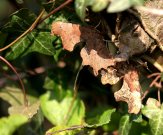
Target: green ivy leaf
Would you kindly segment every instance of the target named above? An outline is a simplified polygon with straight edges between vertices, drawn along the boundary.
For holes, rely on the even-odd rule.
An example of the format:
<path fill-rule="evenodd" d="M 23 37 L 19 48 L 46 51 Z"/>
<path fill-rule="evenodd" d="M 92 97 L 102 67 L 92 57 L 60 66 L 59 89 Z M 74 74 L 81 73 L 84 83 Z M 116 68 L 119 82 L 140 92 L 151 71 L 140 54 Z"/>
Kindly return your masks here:
<path fill-rule="evenodd" d="M 81 100 L 77 99 L 74 102 L 74 103 L 70 112 L 68 112 L 73 99 L 72 97 L 67 96 L 60 102 L 59 102 L 54 98 L 52 98 L 52 93 L 48 92 L 46 94 L 42 95 L 40 99 L 41 101 L 41 108 L 43 112 L 43 113 L 48 120 L 55 125 L 65 125 L 69 126 L 73 125 L 77 125 L 81 124 L 85 115 L 85 109 L 84 104 Z"/>
<path fill-rule="evenodd" d="M 111 119 L 111 115 L 115 112 L 115 109 L 107 109 L 102 111 L 104 112 L 100 115 L 93 116 L 93 120 L 90 120 L 93 122 L 89 122 L 89 120 L 85 126 L 86 127 L 97 127 L 102 126 L 109 123 Z"/>
<path fill-rule="evenodd" d="M 29 53 L 34 52 L 38 52 L 47 55 L 53 55 L 55 51 L 55 50 L 52 43 L 56 37 L 50 35 L 50 31 L 37 30 L 33 30 L 33 31 L 29 33 L 25 36 L 22 38 L 11 47 L 11 51 L 7 53 L 6 58 L 10 60 L 12 60 L 18 58 L 18 57 L 27 55 Z M 33 13 L 26 9 L 22 9 L 14 13 L 11 17 L 9 23 L 4 26 L 2 30 L 4 32 L 8 33 L 12 38 L 14 37 L 11 42 L 21 34 L 29 28 L 34 21 L 36 17 Z"/>
<path fill-rule="evenodd" d="M 50 32 L 40 32 L 34 31 L 28 34 L 17 42 L 16 44 L 15 42 L 15 45 L 11 47 L 11 51 L 6 55 L 6 59 L 12 60 L 22 56 L 28 55 L 26 54 L 33 52 L 37 52 L 47 55 L 54 55 L 55 51 L 55 50 L 52 43 L 54 38 L 56 38 L 51 36 L 50 37 Z"/>
<path fill-rule="evenodd" d="M 122 135 L 128 135 L 132 124 L 131 123 L 129 120 L 130 120 L 130 116 L 129 115 L 125 115 L 121 117 L 119 125 L 119 134 Z"/>
<path fill-rule="evenodd" d="M 84 21 L 86 14 L 86 9 L 87 5 L 86 0 L 75 0 L 75 8 L 77 15 L 82 19 L 80 20 Z"/>
<path fill-rule="evenodd" d="M 149 98 L 147 102 L 147 105 L 142 109 L 142 113 L 147 117 L 149 118 L 149 123 L 152 134 L 153 135 L 162 135 L 163 133 L 163 127 L 162 129 L 163 125 L 163 103 L 160 108 L 159 105 L 159 104 L 157 100 L 152 98 Z"/>
<path fill-rule="evenodd" d="M 143 4 L 143 0 L 112 0 L 107 10 L 107 11 L 111 13 L 124 11 L 125 10 L 131 7 L 131 6 L 135 6 L 142 5 Z"/>
<path fill-rule="evenodd" d="M 93 0 L 92 6 L 92 10 L 95 12 L 98 12 L 103 10 L 108 6 L 109 0 Z"/>
<path fill-rule="evenodd" d="M 22 115 L 12 115 L 8 117 L 4 117 L 0 119 L 0 135 L 12 135 L 14 132 L 16 130 L 22 125 L 26 123 L 28 120 L 28 118 Z"/>
<path fill-rule="evenodd" d="M 109 2 L 109 0 L 75 0 L 75 8 L 76 12 L 83 22 L 86 15 L 86 8 L 87 6 L 91 6 L 91 7 L 94 12 L 98 12 L 106 8 Z"/>
<path fill-rule="evenodd" d="M 22 33 L 31 26 L 31 24 L 35 21 L 36 17 L 36 15 L 34 13 L 27 9 L 19 9 L 21 10 L 17 11 L 11 15 L 8 23 L 4 26 L 3 25 L 2 32 L 5 32 L 11 34 L 12 36 L 19 35 Z"/>

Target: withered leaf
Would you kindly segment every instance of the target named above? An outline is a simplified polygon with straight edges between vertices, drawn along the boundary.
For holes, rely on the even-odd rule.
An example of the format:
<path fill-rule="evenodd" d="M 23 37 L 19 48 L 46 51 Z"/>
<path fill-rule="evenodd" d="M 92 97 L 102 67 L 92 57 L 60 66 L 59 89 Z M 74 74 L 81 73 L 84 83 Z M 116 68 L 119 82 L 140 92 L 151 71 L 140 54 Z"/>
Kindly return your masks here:
<path fill-rule="evenodd" d="M 80 54 L 82 58 L 83 62 L 81 63 L 84 65 L 88 65 L 92 67 L 93 69 L 94 75 L 98 76 L 98 71 L 102 69 L 107 69 L 108 66 L 115 65 L 115 61 L 111 55 L 110 55 L 108 50 L 104 42 L 102 35 L 95 29 L 91 27 L 83 26 L 81 26 L 77 24 L 68 23 L 60 22 L 56 22 L 52 24 L 52 32 L 51 30 L 52 35 L 56 35 L 60 36 L 62 40 L 63 48 L 69 51 L 73 51 L 74 47 L 77 43 L 84 42 L 85 42 L 85 47 L 83 48 L 82 49 Z"/>
<path fill-rule="evenodd" d="M 106 70 L 101 70 L 101 83 L 104 84 L 108 84 L 113 85 L 117 83 L 120 79 L 119 75 L 118 77 L 117 74 L 117 70 L 115 68 L 111 67 L 110 67 Z"/>
<path fill-rule="evenodd" d="M 144 26 L 144 27 L 149 35 L 154 35 L 155 37 L 153 38 L 159 42 L 160 43 L 157 43 L 159 48 L 163 51 L 163 17 L 159 15 L 153 14 L 150 12 L 144 11 L 138 8 L 138 12 L 140 15 L 142 23 Z M 163 1 L 161 0 L 147 0 L 149 1 L 145 1 L 144 4 L 145 7 L 153 9 L 163 9 Z"/>
<path fill-rule="evenodd" d="M 139 112 L 141 108 L 141 92 L 140 94 L 141 87 L 139 82 L 139 78 L 138 73 L 133 67 L 131 67 L 128 69 L 128 73 L 127 71 L 124 76 L 122 88 L 118 91 L 114 93 L 114 98 L 115 96 L 116 101 L 122 101 L 127 102 L 128 106 L 128 111 L 129 113 L 133 113 L 135 114 L 139 113 Z"/>

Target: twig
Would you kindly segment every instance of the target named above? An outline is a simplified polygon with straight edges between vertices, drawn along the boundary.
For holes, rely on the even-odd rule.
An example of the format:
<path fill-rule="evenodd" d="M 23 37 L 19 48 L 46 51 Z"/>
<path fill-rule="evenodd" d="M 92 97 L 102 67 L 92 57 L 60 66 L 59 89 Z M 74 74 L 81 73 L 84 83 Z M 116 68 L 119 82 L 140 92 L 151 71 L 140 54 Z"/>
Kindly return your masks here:
<path fill-rule="evenodd" d="M 160 73 L 153 73 L 149 75 L 146 77 L 149 78 L 160 75 Z"/>
<path fill-rule="evenodd" d="M 48 133 L 45 134 L 47 135 L 51 135 L 65 131 L 70 131 L 75 129 L 84 128 L 84 126 L 82 125 L 75 125 L 77 126 L 72 126 L 72 127 L 60 130 L 54 132 Z"/>
<path fill-rule="evenodd" d="M 12 42 L 8 45 L 3 48 L 0 49 L 0 53 L 1 52 L 7 49 L 13 45 L 23 37 L 34 29 L 38 23 L 43 14 L 44 14 L 45 10 L 43 9 L 37 18 L 31 26 L 22 34 Z"/>
<path fill-rule="evenodd" d="M 0 60 L 4 62 L 5 64 L 9 66 L 16 75 L 19 80 L 21 88 L 22 88 L 22 90 L 24 98 L 24 104 L 27 108 L 28 104 L 28 99 L 27 99 L 24 85 L 19 75 L 15 69 L 6 59 L 1 56 L 0 55 Z"/>
<path fill-rule="evenodd" d="M 46 16 L 41 20 L 38 22 L 41 23 L 55 13 L 63 8 L 67 5 L 71 3 L 73 0 L 68 0 L 62 4 L 58 7 L 56 8 L 52 11 Z"/>
<path fill-rule="evenodd" d="M 141 98 L 142 101 L 147 95 L 150 91 L 147 89 L 143 94 Z"/>
<path fill-rule="evenodd" d="M 161 65 L 156 61 L 150 57 L 146 55 L 145 55 L 141 56 L 141 57 L 146 60 L 152 64 L 154 65 L 152 66 L 154 66 L 161 72 L 163 72 L 163 66 Z"/>

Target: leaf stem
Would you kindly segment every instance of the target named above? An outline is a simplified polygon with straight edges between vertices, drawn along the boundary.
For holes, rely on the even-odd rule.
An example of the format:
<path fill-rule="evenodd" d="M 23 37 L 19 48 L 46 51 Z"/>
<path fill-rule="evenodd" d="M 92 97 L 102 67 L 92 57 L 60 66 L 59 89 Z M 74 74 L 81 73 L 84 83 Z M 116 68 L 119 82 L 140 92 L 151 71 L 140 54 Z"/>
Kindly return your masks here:
<path fill-rule="evenodd" d="M 6 59 L 1 56 L 0 55 L 0 60 L 3 61 L 7 66 L 8 64 L 8 68 L 9 66 L 16 75 L 19 80 L 21 88 L 22 88 L 22 92 L 24 97 L 24 104 L 26 108 L 28 105 L 28 100 L 26 94 L 24 85 L 19 75 L 16 70 Z"/>

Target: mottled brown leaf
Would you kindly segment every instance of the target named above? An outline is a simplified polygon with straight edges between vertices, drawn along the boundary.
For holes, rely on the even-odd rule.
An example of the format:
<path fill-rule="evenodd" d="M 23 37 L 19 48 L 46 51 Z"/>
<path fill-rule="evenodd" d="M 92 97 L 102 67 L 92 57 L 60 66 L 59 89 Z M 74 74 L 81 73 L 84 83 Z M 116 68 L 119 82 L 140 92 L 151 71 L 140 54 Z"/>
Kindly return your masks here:
<path fill-rule="evenodd" d="M 151 12 L 143 11 L 138 9 L 139 15 L 140 13 L 141 20 L 148 34 L 152 35 L 158 40 L 159 44 L 158 43 L 159 48 L 163 51 L 163 17 L 159 15 L 153 14 Z M 148 8 L 155 9 L 163 9 L 163 0 L 147 0 L 149 1 L 145 1 L 144 6 Z"/>
<path fill-rule="evenodd" d="M 115 61 L 111 55 L 110 55 L 108 50 L 104 42 L 102 35 L 95 29 L 91 27 L 81 26 L 77 24 L 67 23 L 60 22 L 56 22 L 52 24 L 52 35 L 57 35 L 61 37 L 63 45 L 63 48 L 69 51 L 73 51 L 74 47 L 77 43 L 84 42 L 85 42 L 85 46 L 86 47 L 82 48 L 81 53 L 80 52 L 83 61 L 82 64 L 91 66 L 93 69 L 94 75 L 98 76 L 98 71 L 102 69 L 107 69 L 108 66 L 115 65 Z"/>
<path fill-rule="evenodd" d="M 130 67 L 127 72 L 126 72 L 124 76 L 122 88 L 118 91 L 114 93 L 114 94 L 116 101 L 122 101 L 127 102 L 128 106 L 128 111 L 129 113 L 133 113 L 135 114 L 139 113 L 139 112 L 141 108 L 141 85 L 140 87 L 138 72 L 132 67 Z"/>

